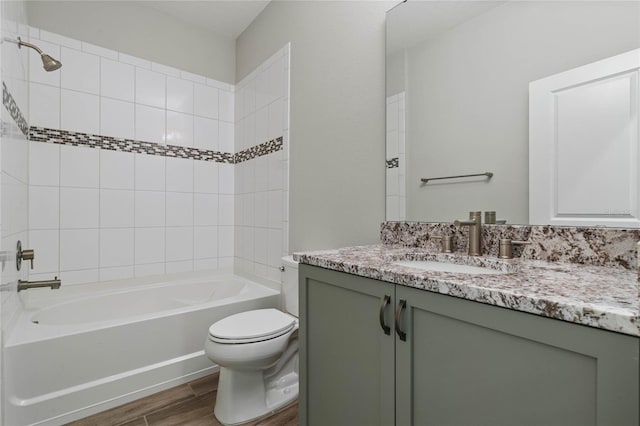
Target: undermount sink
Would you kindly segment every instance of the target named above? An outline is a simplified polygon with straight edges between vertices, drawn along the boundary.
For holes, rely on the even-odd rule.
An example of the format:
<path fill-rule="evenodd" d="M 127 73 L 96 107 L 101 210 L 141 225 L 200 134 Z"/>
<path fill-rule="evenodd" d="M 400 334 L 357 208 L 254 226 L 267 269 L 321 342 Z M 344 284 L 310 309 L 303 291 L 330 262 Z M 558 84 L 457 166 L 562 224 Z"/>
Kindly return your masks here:
<path fill-rule="evenodd" d="M 429 260 L 406 260 L 404 261 L 394 261 L 393 264 L 400 266 L 413 268 L 427 271 L 472 274 L 477 275 L 482 274 L 491 275 L 506 274 L 507 272 L 487 267 L 476 266 Z"/>

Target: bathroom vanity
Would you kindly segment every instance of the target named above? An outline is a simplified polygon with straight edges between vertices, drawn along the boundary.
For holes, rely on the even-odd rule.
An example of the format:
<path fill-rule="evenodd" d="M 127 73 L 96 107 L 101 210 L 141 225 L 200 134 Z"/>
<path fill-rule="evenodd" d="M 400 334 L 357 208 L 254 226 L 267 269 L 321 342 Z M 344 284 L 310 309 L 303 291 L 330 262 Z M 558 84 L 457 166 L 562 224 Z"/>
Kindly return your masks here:
<path fill-rule="evenodd" d="M 302 425 L 548 425 L 639 425 L 640 388 L 637 270 L 618 267 L 553 262 L 524 258 L 503 261 L 490 256 L 472 257 L 459 253 L 445 255 L 428 248 L 385 244 L 300 254 L 300 421 Z M 471 264 L 492 270 L 484 275 L 420 269 L 409 262 L 423 260 L 446 264 Z"/>

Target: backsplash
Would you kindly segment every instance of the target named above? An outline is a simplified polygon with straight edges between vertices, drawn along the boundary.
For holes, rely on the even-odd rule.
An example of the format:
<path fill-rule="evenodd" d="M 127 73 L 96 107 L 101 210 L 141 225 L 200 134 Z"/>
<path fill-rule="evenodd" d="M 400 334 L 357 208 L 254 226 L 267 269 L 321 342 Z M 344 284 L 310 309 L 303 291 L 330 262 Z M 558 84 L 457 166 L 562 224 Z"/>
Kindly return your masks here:
<path fill-rule="evenodd" d="M 517 240 L 530 241 L 529 245 L 514 247 L 514 257 L 520 257 L 525 259 L 604 266 L 620 266 L 630 270 L 638 267 L 636 245 L 640 239 L 640 230 L 594 227 L 563 227 L 543 225 L 483 225 L 483 255 L 497 257 L 500 239 L 507 238 Z M 417 247 L 439 250 L 440 242 L 432 238 L 435 236 L 446 235 L 454 235 L 454 252 L 466 252 L 468 244 L 468 228 L 456 226 L 450 223 L 392 222 L 383 222 L 381 226 L 381 240 L 383 244 Z"/>

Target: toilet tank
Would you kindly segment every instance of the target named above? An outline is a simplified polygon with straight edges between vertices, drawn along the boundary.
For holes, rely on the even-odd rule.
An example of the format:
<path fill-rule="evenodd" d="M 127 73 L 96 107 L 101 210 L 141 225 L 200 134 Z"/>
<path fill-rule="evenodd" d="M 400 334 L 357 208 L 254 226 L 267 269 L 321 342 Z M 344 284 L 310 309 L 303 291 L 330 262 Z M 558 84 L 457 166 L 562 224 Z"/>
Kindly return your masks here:
<path fill-rule="evenodd" d="M 297 317 L 299 316 L 298 303 L 298 296 L 299 292 L 298 283 L 298 262 L 294 261 L 292 256 L 287 256 L 282 258 L 282 265 L 284 269 L 282 275 L 282 290 L 284 298 L 284 307 L 287 312 Z"/>

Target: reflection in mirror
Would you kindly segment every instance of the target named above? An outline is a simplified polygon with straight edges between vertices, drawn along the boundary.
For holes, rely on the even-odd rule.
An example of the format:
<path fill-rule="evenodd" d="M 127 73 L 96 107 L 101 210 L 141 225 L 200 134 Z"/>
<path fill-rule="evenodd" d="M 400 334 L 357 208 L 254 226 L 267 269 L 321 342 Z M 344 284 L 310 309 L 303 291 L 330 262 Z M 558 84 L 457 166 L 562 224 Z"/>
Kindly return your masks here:
<path fill-rule="evenodd" d="M 498 2 L 476 1 L 420 1 L 408 0 L 387 13 L 387 220 L 446 222 L 464 218 L 469 211 L 497 211 L 497 219 L 512 223 L 529 223 L 529 83 L 574 68 L 629 51 L 640 47 L 640 2 L 612 1 L 520 1 Z M 420 179 L 481 173 L 492 172 L 490 180 L 486 176 L 439 180 L 422 183 Z"/>

